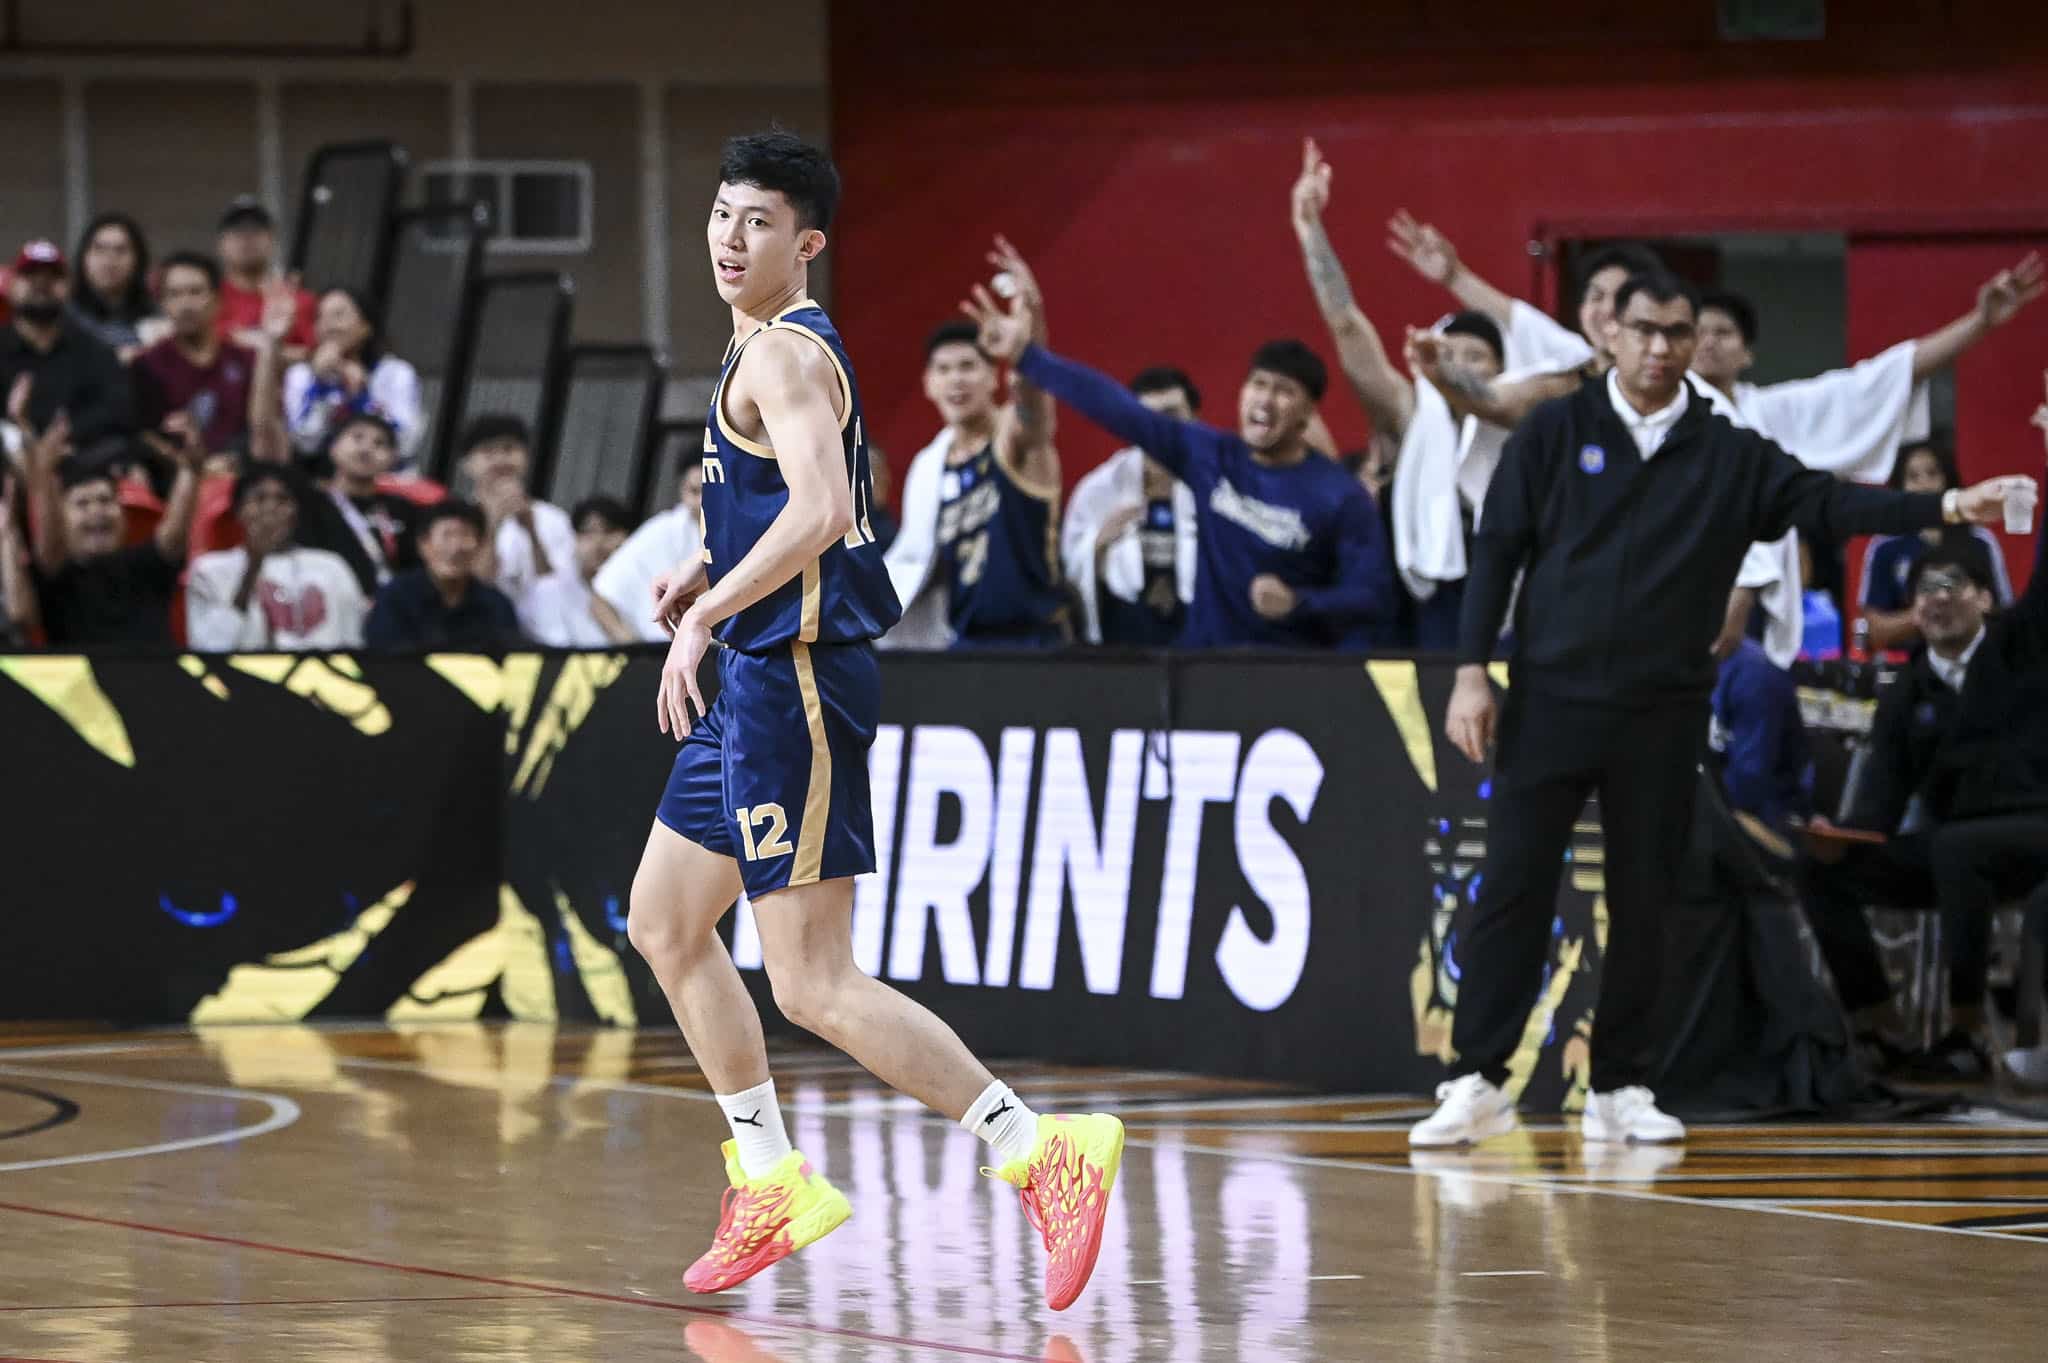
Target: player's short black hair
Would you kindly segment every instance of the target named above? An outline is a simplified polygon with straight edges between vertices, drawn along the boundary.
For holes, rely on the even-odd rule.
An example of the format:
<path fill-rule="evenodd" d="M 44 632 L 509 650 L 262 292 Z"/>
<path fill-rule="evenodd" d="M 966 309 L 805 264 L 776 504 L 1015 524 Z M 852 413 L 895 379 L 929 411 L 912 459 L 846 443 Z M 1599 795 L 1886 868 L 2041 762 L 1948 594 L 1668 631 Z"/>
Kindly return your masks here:
<path fill-rule="evenodd" d="M 1633 298 L 1641 294 L 1655 303 L 1667 303 L 1683 299 L 1690 306 L 1696 320 L 1701 306 L 1698 290 L 1689 282 L 1660 266 L 1647 271 L 1630 275 L 1617 291 L 1614 298 L 1614 312 L 1618 318 Z"/>
<path fill-rule="evenodd" d="M 1944 489 L 1962 486 L 1960 470 L 1955 454 L 1944 442 L 1931 437 L 1905 444 L 1899 449 L 1888 482 L 1894 490 L 1903 490 L 1907 466 L 1914 455 L 1924 453 L 1934 458 L 1939 466 L 1944 477 Z"/>
<path fill-rule="evenodd" d="M 370 410 L 351 410 L 342 415 L 323 437 L 315 463 L 315 476 L 329 476 L 332 472 L 332 450 L 345 433 L 359 426 L 371 426 L 382 432 L 395 454 L 397 449 L 397 432 L 393 423 L 381 413 Z"/>
<path fill-rule="evenodd" d="M 1943 540 L 1920 555 L 1909 570 L 1906 583 L 1906 593 L 1908 601 L 1917 595 L 1919 582 L 1924 574 L 1937 568 L 1947 568 L 1960 572 L 1974 585 L 1988 593 L 1996 593 L 1995 579 L 1988 552 L 1982 543 L 1966 531 L 1960 536 L 1945 536 Z"/>
<path fill-rule="evenodd" d="M 1498 364 L 1506 368 L 1504 341 L 1499 326 L 1487 315 L 1476 310 L 1465 310 L 1454 314 L 1439 327 L 1443 335 L 1463 335 L 1478 339 L 1488 346 Z"/>
<path fill-rule="evenodd" d="M 429 506 L 421 516 L 416 533 L 418 539 L 424 541 L 436 525 L 444 521 L 455 520 L 470 526 L 481 540 L 487 534 L 487 523 L 483 511 L 475 503 L 451 497 Z"/>
<path fill-rule="evenodd" d="M 585 516 L 596 515 L 611 528 L 628 534 L 636 527 L 636 521 L 629 509 L 617 498 L 600 494 L 587 497 L 575 504 L 570 513 L 571 526 L 580 533 Z"/>
<path fill-rule="evenodd" d="M 1632 242 L 1617 242 L 1596 247 L 1579 261 L 1576 273 L 1576 295 L 1581 302 L 1587 287 L 1595 276 L 1606 270 L 1620 265 L 1631 275 L 1647 273 L 1665 268 L 1661 259 L 1646 246 Z"/>
<path fill-rule="evenodd" d="M 251 463 L 237 477 L 234 484 L 231 505 L 238 510 L 247 495 L 266 484 L 275 484 L 283 487 L 287 494 L 296 497 L 296 488 L 290 476 L 279 466 L 273 464 Z"/>
<path fill-rule="evenodd" d="M 927 338 L 924 351 L 927 365 L 938 350 L 946 345 L 963 344 L 971 345 L 984 360 L 993 364 L 993 360 L 981 346 L 979 329 L 975 323 L 964 318 L 943 322 L 933 330 Z"/>
<path fill-rule="evenodd" d="M 1186 373 L 1178 367 L 1161 365 L 1148 367 L 1137 374 L 1131 381 L 1129 386 L 1132 393 L 1139 396 L 1154 393 L 1180 391 L 1185 397 L 1191 410 L 1199 411 L 1201 404 L 1200 391 Z"/>
<path fill-rule="evenodd" d="M 1295 338 L 1280 338 L 1265 342 L 1254 353 L 1249 367 L 1250 371 L 1264 371 L 1294 380 L 1305 388 L 1313 401 L 1320 402 L 1327 389 L 1327 369 L 1321 358 L 1306 344 Z"/>
<path fill-rule="evenodd" d="M 217 260 L 208 254 L 190 250 L 179 250 L 171 253 L 162 259 L 158 267 L 159 280 L 166 278 L 170 270 L 177 267 L 196 269 L 205 275 L 213 292 L 218 293 L 222 282 L 222 270 Z"/>
<path fill-rule="evenodd" d="M 1733 321 L 1747 346 L 1753 347 L 1759 333 L 1758 314 L 1751 302 L 1741 294 L 1725 290 L 1717 290 L 1701 294 L 1699 307 L 1702 312 L 1710 309 L 1724 313 Z"/>
<path fill-rule="evenodd" d="M 778 126 L 765 131 L 735 136 L 724 144 L 719 168 L 720 184 L 743 184 L 782 194 L 796 211 L 799 229 L 829 230 L 841 193 L 841 180 L 835 166 L 826 152 Z"/>
<path fill-rule="evenodd" d="M 510 413 L 485 413 L 473 418 L 463 430 L 459 446 L 464 456 L 482 445 L 505 439 L 514 440 L 531 451 L 532 443 L 531 431 L 524 419 Z"/>

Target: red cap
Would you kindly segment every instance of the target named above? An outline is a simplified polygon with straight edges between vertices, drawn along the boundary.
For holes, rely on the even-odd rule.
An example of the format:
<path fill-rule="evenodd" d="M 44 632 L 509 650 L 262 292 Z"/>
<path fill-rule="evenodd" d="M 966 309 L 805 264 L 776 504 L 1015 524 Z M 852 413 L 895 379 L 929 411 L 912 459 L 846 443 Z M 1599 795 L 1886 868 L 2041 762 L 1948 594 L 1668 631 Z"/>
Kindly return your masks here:
<path fill-rule="evenodd" d="M 26 242 L 20 249 L 13 263 L 12 272 L 17 275 L 38 269 L 52 269 L 62 272 L 66 264 L 63 254 L 55 243 L 46 239 L 37 239 Z"/>

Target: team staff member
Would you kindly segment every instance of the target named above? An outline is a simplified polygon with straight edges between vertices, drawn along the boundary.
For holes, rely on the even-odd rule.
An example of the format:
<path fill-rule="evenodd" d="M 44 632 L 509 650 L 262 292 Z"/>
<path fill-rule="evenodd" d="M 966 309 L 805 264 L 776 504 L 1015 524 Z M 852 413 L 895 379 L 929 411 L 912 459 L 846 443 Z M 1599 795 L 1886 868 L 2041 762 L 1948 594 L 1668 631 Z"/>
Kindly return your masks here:
<path fill-rule="evenodd" d="M 1609 931 L 1583 1135 L 1589 1140 L 1679 1141 L 1684 1126 L 1658 1109 L 1647 1084 L 1657 1047 L 1649 1026 L 1662 962 L 1659 924 L 1684 851 L 1715 664 L 1711 650 L 1747 546 L 1797 527 L 1836 540 L 1864 532 L 1901 533 L 1950 521 L 1986 522 L 2001 516 L 2005 479 L 1936 497 L 1840 483 L 1714 413 L 1684 380 L 1694 352 L 1699 302 L 1689 285 L 1660 270 L 1631 277 L 1619 290 L 1607 338 L 1616 364 L 1605 378 L 1539 406 L 1509 441 L 1489 490 L 1475 543 L 1461 622 L 1460 667 L 1446 726 L 1453 743 L 1478 762 L 1495 739 L 1496 708 L 1486 670 L 1519 570 L 1525 574 L 1516 611 L 1510 700 L 1500 724 L 1484 890 L 1461 942 L 1462 979 L 1453 1035 L 1457 1075 L 1439 1090 L 1441 1107 L 1410 1133 L 1414 1145 L 1458 1145 L 1512 1129 L 1516 1116 L 1502 1083 L 1538 991 L 1563 857 L 1586 797 L 1599 791 L 1605 830 Z"/>

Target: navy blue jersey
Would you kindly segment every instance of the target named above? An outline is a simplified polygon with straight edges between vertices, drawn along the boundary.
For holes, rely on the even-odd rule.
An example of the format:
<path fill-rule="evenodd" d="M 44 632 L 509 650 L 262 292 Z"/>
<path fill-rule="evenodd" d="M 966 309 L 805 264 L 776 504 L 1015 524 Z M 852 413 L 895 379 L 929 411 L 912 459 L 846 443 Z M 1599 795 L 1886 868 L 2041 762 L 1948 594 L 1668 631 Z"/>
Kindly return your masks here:
<path fill-rule="evenodd" d="M 799 575 L 720 625 L 717 637 L 733 648 L 756 653 L 793 641 L 805 643 L 844 643 L 878 638 L 899 619 L 901 611 L 870 522 L 871 479 L 857 387 L 841 339 L 820 306 L 807 298 L 730 348 L 709 408 L 705 437 L 702 515 L 708 581 L 714 585 L 751 550 L 787 503 L 789 492 L 772 448 L 732 431 L 722 408 L 725 388 L 750 343 L 769 330 L 796 332 L 819 344 L 833 360 L 842 391 L 841 438 L 852 492 L 855 524 L 846 537 L 803 568 Z"/>
<path fill-rule="evenodd" d="M 1065 598 L 1059 588 L 1058 559 L 1057 490 L 1032 491 L 1019 484 L 987 445 L 960 464 L 948 464 L 942 475 L 937 541 L 948 590 L 948 620 L 956 638 L 971 645 L 977 637 L 1015 638 L 1037 636 L 1056 643 Z"/>

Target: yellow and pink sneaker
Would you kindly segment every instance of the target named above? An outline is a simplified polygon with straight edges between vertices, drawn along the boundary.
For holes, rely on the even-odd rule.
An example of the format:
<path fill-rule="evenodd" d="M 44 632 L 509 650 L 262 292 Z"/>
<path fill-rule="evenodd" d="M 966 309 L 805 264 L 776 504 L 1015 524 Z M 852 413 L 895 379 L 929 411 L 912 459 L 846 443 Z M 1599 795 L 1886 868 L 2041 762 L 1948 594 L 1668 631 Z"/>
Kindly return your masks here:
<path fill-rule="evenodd" d="M 712 1246 L 687 1270 L 683 1281 L 690 1291 L 709 1294 L 731 1288 L 825 1236 L 848 1219 L 852 1211 L 846 1198 L 816 1171 L 800 1151 L 791 1150 L 769 1173 L 749 1180 L 738 1162 L 736 1142 L 728 1140 L 722 1146 L 730 1188 L 723 1195 L 721 1222 Z"/>
<path fill-rule="evenodd" d="M 1025 1217 L 1042 1236 L 1048 1255 L 1045 1289 L 1049 1307 L 1063 1311 L 1082 1293 L 1099 1257 L 1109 1197 L 1119 1171 L 1125 1136 L 1122 1122 L 1114 1116 L 1100 1113 L 1040 1115 L 1034 1152 L 1026 1159 L 1007 1163 L 998 1169 L 982 1171 L 1018 1187 Z"/>

